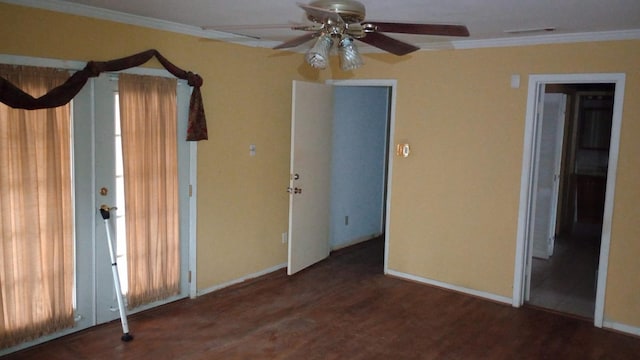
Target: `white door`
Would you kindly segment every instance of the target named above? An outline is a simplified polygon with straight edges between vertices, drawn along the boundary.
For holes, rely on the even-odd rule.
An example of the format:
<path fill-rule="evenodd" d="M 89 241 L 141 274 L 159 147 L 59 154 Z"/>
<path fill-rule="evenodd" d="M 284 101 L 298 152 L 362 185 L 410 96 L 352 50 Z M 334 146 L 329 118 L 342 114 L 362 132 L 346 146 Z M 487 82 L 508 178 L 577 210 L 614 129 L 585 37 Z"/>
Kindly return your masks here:
<path fill-rule="evenodd" d="M 536 176 L 537 180 L 536 186 L 535 209 L 533 236 L 533 256 L 545 259 L 549 258 L 553 253 L 555 238 L 559 183 L 566 102 L 566 95 L 558 93 L 543 94 L 542 119 L 541 128 L 538 134 L 538 147 Z"/>
<path fill-rule="evenodd" d="M 117 224 L 119 216 L 124 210 L 124 203 L 118 203 L 115 171 L 116 167 L 116 109 L 117 80 L 108 79 L 108 75 L 102 75 L 95 83 L 96 100 L 95 105 L 95 136 L 95 155 L 94 159 L 95 177 L 95 187 L 94 191 L 96 211 L 102 204 L 111 207 L 118 207 L 110 213 L 110 218 L 106 223 L 98 212 L 96 216 L 95 242 L 96 320 L 98 324 L 110 321 L 119 317 L 116 293 L 114 289 L 113 277 L 105 226 L 107 223 L 110 228 L 112 243 L 117 252 L 122 252 L 122 246 L 118 246 L 119 233 Z M 122 278 L 126 278 L 126 259 L 121 256 L 116 259 L 117 266 Z"/>
<path fill-rule="evenodd" d="M 76 190 L 76 270 L 76 295 L 78 328 L 84 328 L 120 318 L 117 301 L 105 226 L 109 226 L 111 239 L 118 256 L 116 260 L 123 292 L 127 292 L 126 245 L 126 235 L 124 229 L 124 198 L 122 190 L 124 186 L 122 173 L 117 170 L 123 166 L 117 155 L 121 146 L 118 129 L 117 101 L 118 81 L 115 75 L 104 74 L 91 80 L 74 100 L 74 179 Z M 189 178 L 190 174 L 189 145 L 185 140 L 186 120 L 188 114 L 189 86 L 178 85 L 177 93 L 178 109 L 178 168 L 179 176 L 181 285 L 180 295 L 138 308 L 132 311 L 138 311 L 186 296 L 189 288 L 188 272 L 189 268 Z M 114 207 L 106 224 L 98 210 L 101 205 Z"/>
<path fill-rule="evenodd" d="M 98 211 L 100 204 L 116 206 L 115 191 L 115 179 L 113 171 L 115 164 L 114 132 L 115 124 L 115 113 L 114 100 L 117 89 L 117 82 L 109 79 L 107 75 L 102 75 L 90 80 L 73 101 L 74 155 L 74 175 L 76 226 L 76 286 L 75 291 L 76 301 L 76 328 L 81 329 L 113 320 L 119 317 L 114 288 L 104 222 Z"/>
<path fill-rule="evenodd" d="M 288 264 L 288 274 L 291 275 L 327 257 L 330 249 L 329 244 L 330 227 L 329 212 L 330 207 L 331 155 L 331 135 L 333 112 L 332 98 L 334 93 L 330 85 L 293 81 L 292 108 L 291 155 L 289 194 Z"/>

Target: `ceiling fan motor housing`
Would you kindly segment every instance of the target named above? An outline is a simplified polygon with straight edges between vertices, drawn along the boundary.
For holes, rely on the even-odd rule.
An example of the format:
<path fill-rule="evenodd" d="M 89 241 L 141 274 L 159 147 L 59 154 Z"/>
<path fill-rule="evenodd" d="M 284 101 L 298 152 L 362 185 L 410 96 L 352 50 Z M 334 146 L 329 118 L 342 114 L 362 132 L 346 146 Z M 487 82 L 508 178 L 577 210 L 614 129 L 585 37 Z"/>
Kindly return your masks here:
<path fill-rule="evenodd" d="M 310 3 L 309 5 L 315 7 L 325 9 L 339 14 L 343 21 L 348 24 L 353 23 L 361 23 L 365 18 L 365 6 L 360 2 L 353 0 L 318 0 Z M 323 22 L 321 20 L 308 13 L 307 18 L 314 22 Z"/>

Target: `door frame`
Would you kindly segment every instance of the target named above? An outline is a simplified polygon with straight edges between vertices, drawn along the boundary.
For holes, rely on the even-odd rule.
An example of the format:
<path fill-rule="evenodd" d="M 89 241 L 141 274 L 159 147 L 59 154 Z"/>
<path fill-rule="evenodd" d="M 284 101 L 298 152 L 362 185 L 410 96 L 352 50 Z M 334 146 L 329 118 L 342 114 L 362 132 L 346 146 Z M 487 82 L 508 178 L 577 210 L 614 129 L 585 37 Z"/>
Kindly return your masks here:
<path fill-rule="evenodd" d="M 391 92 L 389 100 L 389 113 L 388 142 L 386 172 L 386 193 L 384 217 L 385 236 L 384 243 L 384 274 L 388 274 L 388 265 L 389 249 L 391 209 L 392 190 L 393 156 L 395 154 L 394 147 L 395 121 L 396 106 L 397 80 L 393 79 L 363 79 L 361 80 L 327 80 L 326 83 L 335 86 L 353 87 L 360 86 L 370 86 L 385 87 L 389 88 Z"/>
<path fill-rule="evenodd" d="M 587 74 L 552 74 L 530 75 L 529 79 L 524 138 L 519 210 L 516 243 L 516 250 L 512 306 L 517 307 L 524 305 L 526 289 L 530 283 L 527 278 L 530 274 L 531 258 L 530 245 L 533 216 L 532 209 L 534 181 L 536 150 L 536 136 L 541 120 L 537 115 L 539 110 L 541 98 L 546 84 L 612 83 L 615 87 L 611 134 L 607 175 L 606 190 L 600 253 L 598 270 L 594 322 L 594 327 L 602 327 L 604 320 L 604 306 L 611 235 L 611 229 L 614 200 L 623 106 L 625 82 L 626 76 L 622 73 L 599 73 Z"/>

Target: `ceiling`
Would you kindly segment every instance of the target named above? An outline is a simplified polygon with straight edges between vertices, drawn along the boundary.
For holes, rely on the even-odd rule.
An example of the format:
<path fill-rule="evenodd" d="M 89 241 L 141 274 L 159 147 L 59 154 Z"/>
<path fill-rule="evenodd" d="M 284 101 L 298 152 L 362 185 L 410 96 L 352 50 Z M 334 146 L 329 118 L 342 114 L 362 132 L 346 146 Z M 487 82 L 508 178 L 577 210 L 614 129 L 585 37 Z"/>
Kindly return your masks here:
<path fill-rule="evenodd" d="M 471 33 L 469 38 L 458 38 L 418 35 L 387 34 L 425 49 L 485 47 L 489 46 L 625 39 L 640 39 L 640 0 L 402 0 L 360 0 L 366 7 L 366 20 L 426 23 L 465 24 Z M 287 28 L 287 24 L 306 22 L 303 10 L 296 5 L 299 1 L 307 4 L 310 0 L 119 0 L 14 0 L 5 2 L 37 7 L 153 27 L 252 46 L 272 47 L 284 41 L 304 33 Z M 358 43 L 362 51 L 376 51 L 362 43 Z M 214 27 L 218 30 L 205 30 L 201 27 Z M 554 31 L 539 30 L 553 27 Z M 310 45 L 304 44 L 299 49 L 305 49 Z"/>

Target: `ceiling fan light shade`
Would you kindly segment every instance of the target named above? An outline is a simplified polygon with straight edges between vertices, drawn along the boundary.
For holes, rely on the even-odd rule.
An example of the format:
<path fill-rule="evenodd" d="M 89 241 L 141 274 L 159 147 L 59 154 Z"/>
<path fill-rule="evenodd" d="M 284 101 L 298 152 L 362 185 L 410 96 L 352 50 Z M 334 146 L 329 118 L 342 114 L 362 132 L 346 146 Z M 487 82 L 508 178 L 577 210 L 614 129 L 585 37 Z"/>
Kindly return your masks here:
<path fill-rule="evenodd" d="M 333 41 L 329 35 L 323 33 L 316 41 L 314 45 L 310 48 L 306 54 L 305 58 L 308 64 L 315 68 L 322 69 L 326 68 L 329 62 L 329 55 L 331 48 L 333 44 Z"/>
<path fill-rule="evenodd" d="M 353 38 L 347 36 L 347 37 L 342 38 L 339 44 L 338 49 L 340 57 L 340 66 L 343 71 L 349 71 L 358 68 L 364 64 L 364 63 L 354 42 Z"/>

